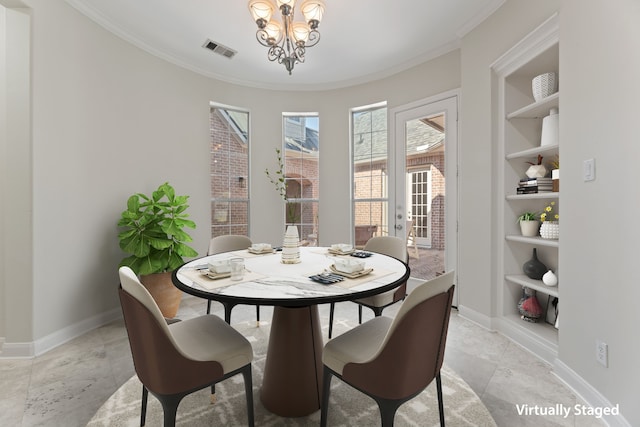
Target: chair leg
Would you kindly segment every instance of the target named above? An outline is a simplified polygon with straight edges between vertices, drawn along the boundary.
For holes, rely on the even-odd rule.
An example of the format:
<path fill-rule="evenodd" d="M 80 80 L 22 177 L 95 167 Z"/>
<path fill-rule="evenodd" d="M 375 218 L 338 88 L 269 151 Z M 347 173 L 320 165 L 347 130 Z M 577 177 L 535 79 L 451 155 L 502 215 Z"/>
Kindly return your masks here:
<path fill-rule="evenodd" d="M 395 415 L 398 409 L 404 401 L 381 399 L 375 399 L 378 405 L 380 412 L 382 424 L 382 427 L 393 427 Z"/>
<path fill-rule="evenodd" d="M 212 300 L 208 299 L 210 300 L 207 300 L 207 307 L 206 314 L 210 314 L 211 310 L 211 306 Z"/>
<path fill-rule="evenodd" d="M 437 392 L 439 412 L 440 421 L 440 425 L 441 427 L 445 427 L 444 409 L 443 404 L 442 388 L 440 371 L 437 372 L 436 378 Z"/>
<path fill-rule="evenodd" d="M 328 337 L 330 340 L 332 336 L 333 324 L 334 315 L 335 303 L 331 303 L 330 305 L 329 324 L 329 328 Z"/>
<path fill-rule="evenodd" d="M 259 326 L 260 322 L 260 307 L 258 304 L 256 307 L 256 326 Z"/>
<path fill-rule="evenodd" d="M 251 363 L 243 369 L 242 373 L 244 378 L 246 398 L 247 403 L 248 423 L 249 427 L 254 427 L 254 414 L 253 395 L 252 376 L 252 372 Z"/>
<path fill-rule="evenodd" d="M 362 324 L 362 304 L 361 306 L 359 303 L 358 308 L 359 324 Z"/>
<path fill-rule="evenodd" d="M 148 391 L 144 385 L 143 384 L 142 393 L 142 397 L 141 401 L 142 405 L 141 412 L 141 418 L 140 425 L 141 427 L 145 425 L 146 421 L 146 415 L 148 396 Z"/>
<path fill-rule="evenodd" d="M 178 395 L 163 395 L 156 395 L 161 404 L 163 408 L 164 418 L 164 427 L 175 427 L 177 411 L 180 402 L 185 395 L 180 394 Z"/>
<path fill-rule="evenodd" d="M 323 372 L 323 388 L 321 404 L 321 427 L 326 427 L 327 425 L 328 410 L 330 391 L 330 386 L 332 375 L 329 369 L 324 365 Z"/>

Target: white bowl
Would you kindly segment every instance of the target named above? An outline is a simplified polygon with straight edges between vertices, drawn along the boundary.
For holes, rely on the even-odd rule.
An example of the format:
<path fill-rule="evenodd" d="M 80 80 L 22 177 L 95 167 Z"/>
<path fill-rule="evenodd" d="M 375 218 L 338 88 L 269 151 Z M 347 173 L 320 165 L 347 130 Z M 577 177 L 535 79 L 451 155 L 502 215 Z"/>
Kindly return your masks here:
<path fill-rule="evenodd" d="M 336 270 L 346 273 L 353 273 L 364 270 L 364 262 L 356 259 L 344 258 L 345 259 L 339 258 L 341 259 L 335 259 L 334 263 Z"/>
<path fill-rule="evenodd" d="M 333 244 L 331 245 L 331 249 L 335 251 L 346 252 L 350 251 L 353 249 L 352 245 L 348 244 L 344 244 L 340 243 L 341 244 Z"/>
<path fill-rule="evenodd" d="M 224 259 L 226 260 L 215 260 L 208 263 L 208 267 L 210 272 L 219 274 L 220 273 L 227 273 L 231 271 L 231 267 L 228 259 Z"/>
<path fill-rule="evenodd" d="M 255 243 L 251 245 L 251 249 L 255 251 L 259 251 L 259 252 L 271 250 L 272 248 L 271 244 L 267 243 Z"/>

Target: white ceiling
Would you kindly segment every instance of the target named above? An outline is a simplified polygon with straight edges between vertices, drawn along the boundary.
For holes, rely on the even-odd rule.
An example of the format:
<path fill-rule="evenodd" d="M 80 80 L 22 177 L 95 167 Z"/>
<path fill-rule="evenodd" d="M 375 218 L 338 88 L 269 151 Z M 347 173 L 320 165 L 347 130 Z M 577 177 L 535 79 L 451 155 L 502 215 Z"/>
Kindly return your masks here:
<path fill-rule="evenodd" d="M 498 8 L 506 0 L 325 0 L 326 8 L 324 18 L 319 27 L 321 38 L 316 46 L 308 49 L 305 63 L 296 65 L 290 76 L 283 65 L 267 60 L 267 49 L 257 42 L 255 34 L 257 27 L 248 10 L 248 0 L 65 0 L 72 6 L 107 29 L 143 49 L 173 63 L 210 77 L 247 86 L 294 90 L 339 88 L 380 78 L 408 68 L 457 48 L 461 38 Z M 239 52 L 231 59 L 214 53 L 202 46 L 209 39 Z M 301 14 L 296 10 L 297 20 L 301 20 Z"/>

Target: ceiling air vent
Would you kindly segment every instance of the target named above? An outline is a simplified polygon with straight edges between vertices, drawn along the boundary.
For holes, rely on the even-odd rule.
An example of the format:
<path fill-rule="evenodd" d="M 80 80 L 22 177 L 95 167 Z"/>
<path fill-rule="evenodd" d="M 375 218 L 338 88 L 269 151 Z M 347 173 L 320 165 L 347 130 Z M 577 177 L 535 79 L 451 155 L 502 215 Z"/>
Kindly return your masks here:
<path fill-rule="evenodd" d="M 203 47 L 223 56 L 230 59 L 238 52 L 225 46 L 217 42 L 212 41 L 207 39 L 203 45 Z"/>

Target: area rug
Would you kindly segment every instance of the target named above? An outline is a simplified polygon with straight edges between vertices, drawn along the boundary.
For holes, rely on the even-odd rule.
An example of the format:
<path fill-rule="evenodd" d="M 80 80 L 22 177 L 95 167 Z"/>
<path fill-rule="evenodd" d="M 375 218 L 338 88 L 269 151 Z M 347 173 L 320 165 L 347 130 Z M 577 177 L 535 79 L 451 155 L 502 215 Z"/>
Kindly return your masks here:
<path fill-rule="evenodd" d="M 210 404 L 210 392 L 208 388 L 185 397 L 178 408 L 177 426 L 247 426 L 246 403 L 242 376 L 238 375 L 216 385 L 216 404 Z M 442 371 L 443 396 L 446 424 L 450 427 L 496 427 L 495 422 L 478 397 L 464 381 L 445 365 Z M 254 350 L 253 373 L 255 426 L 318 426 L 320 422 L 320 411 L 301 418 L 282 418 L 267 411 L 260 402 L 259 388 L 262 381 L 269 331 L 268 325 L 257 326 L 243 323 L 232 325 L 251 342 Z M 333 377 L 328 420 L 328 426 L 375 426 L 381 424 L 378 407 L 373 400 Z M 134 375 L 112 395 L 95 414 L 87 426 L 139 426 L 140 418 L 142 385 Z M 414 426 L 418 427 L 439 426 L 439 420 L 435 381 L 417 397 L 401 406 L 395 416 L 395 427 Z M 149 393 L 146 426 L 162 426 L 163 415 L 161 404 Z"/>

